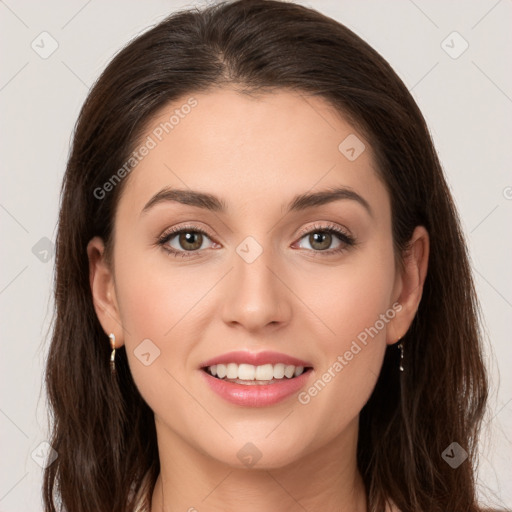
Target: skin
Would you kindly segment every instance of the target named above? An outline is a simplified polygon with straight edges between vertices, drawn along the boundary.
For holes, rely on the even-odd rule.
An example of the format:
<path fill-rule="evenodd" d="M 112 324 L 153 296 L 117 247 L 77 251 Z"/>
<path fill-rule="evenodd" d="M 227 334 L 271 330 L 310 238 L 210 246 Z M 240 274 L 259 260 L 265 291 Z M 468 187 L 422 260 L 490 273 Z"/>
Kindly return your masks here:
<path fill-rule="evenodd" d="M 415 229 L 402 271 L 396 264 L 392 245 L 390 196 L 376 172 L 370 145 L 344 118 L 321 99 L 282 90 L 253 97 L 226 88 L 193 95 L 199 103 L 130 173 L 116 212 L 113 269 L 105 262 L 103 241 L 96 236 L 88 245 L 91 285 L 97 315 L 106 333 L 114 332 L 117 347 L 125 345 L 134 381 L 155 415 L 161 470 L 153 495 L 152 511 L 294 511 L 299 510 L 366 511 L 365 488 L 355 462 L 359 414 L 374 388 L 387 344 L 394 344 L 407 331 L 419 306 L 428 264 L 429 237 L 423 226 Z M 224 401 L 205 384 L 199 369 L 201 362 L 232 350 L 274 350 L 309 361 L 314 368 L 307 386 L 311 386 L 350 346 L 360 332 L 373 325 L 396 302 L 402 307 L 369 342 L 309 403 L 302 405 L 295 395 L 273 406 L 256 408 L 237 406 Z M 228 206 L 225 214 L 173 202 L 160 203 L 141 215 L 144 205 L 161 189 L 168 186 L 209 192 L 223 199 Z M 189 259 L 171 256 L 154 240 L 170 228 L 191 222 L 208 233 L 194 255 Z M 371 207 L 372 215 L 357 201 L 346 199 L 288 214 L 283 208 L 296 195 L 341 185 L 359 193 Z M 322 245 L 301 233 L 331 224 L 342 228 L 356 239 L 357 244 L 333 255 L 322 254 L 321 247 L 336 248 L 345 245 L 334 235 Z M 355 161 L 349 161 L 337 148 L 349 134 L 355 134 L 367 147 Z M 235 251 L 247 236 L 253 236 L 264 252 L 250 264 Z M 160 356 L 146 367 L 133 352 L 147 337 L 160 349 Z M 250 441 L 263 455 L 253 467 L 246 467 L 236 455 Z M 186 101 L 186 97 L 161 110 L 142 139 Z M 166 244 L 186 253 L 178 235 Z"/>

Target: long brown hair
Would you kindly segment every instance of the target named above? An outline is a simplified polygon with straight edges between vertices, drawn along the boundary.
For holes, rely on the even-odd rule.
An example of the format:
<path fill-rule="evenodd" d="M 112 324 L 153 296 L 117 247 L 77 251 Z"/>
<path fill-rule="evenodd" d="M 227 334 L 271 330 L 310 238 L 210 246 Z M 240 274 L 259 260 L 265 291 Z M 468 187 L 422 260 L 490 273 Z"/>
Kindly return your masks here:
<path fill-rule="evenodd" d="M 101 198 L 96 193 L 129 158 L 150 119 L 169 102 L 193 93 L 228 84 L 248 94 L 273 89 L 287 89 L 323 98 L 351 122 L 371 143 L 380 175 L 389 191 L 392 208 L 392 233 L 395 251 L 399 261 L 416 225 L 424 225 L 430 234 L 429 269 L 419 310 L 404 339 L 406 372 L 398 372 L 398 347 L 389 346 L 375 390 L 361 412 L 357 462 L 367 489 L 369 511 L 381 512 L 390 499 L 404 512 L 478 511 L 474 473 L 477 439 L 489 388 L 482 357 L 479 311 L 459 219 L 424 119 L 404 84 L 380 55 L 344 25 L 314 10 L 288 2 L 268 0 L 241 0 L 175 13 L 131 42 L 111 62 L 91 89 L 79 116 L 62 189 L 55 264 L 55 314 L 46 375 L 52 426 L 51 444 L 59 456 L 44 473 L 45 512 L 54 512 L 59 502 L 69 512 L 134 512 L 134 489 L 142 488 L 148 504 L 160 469 L 153 413 L 140 395 L 130 373 L 124 348 L 117 351 L 117 377 L 112 379 L 108 370 L 109 342 L 95 314 L 89 280 L 86 245 L 93 236 L 102 236 L 111 255 L 114 212 L 126 179 Z M 455 441 L 468 453 L 468 459 L 454 470 L 441 455 Z"/>

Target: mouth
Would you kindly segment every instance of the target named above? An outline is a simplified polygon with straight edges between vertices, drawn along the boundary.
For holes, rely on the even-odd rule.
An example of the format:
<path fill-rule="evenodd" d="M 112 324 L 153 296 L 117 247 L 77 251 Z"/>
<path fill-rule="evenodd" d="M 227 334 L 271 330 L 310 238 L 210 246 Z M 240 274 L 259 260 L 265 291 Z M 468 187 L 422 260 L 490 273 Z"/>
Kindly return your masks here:
<path fill-rule="evenodd" d="M 301 366 L 281 363 L 273 364 L 253 365 L 244 363 L 238 364 L 233 362 L 225 364 L 217 364 L 203 367 L 202 370 L 213 378 L 229 383 L 250 386 L 260 386 L 277 384 L 296 379 L 302 375 L 311 371 L 314 368 L 307 366 Z"/>
<path fill-rule="evenodd" d="M 203 376 L 205 384 L 216 394 L 229 403 L 243 407 L 263 407 L 275 405 L 288 399 L 305 387 L 313 377 L 314 369 L 310 362 L 295 357 L 287 354 L 271 351 L 251 352 L 244 349 L 223 354 L 203 362 L 198 368 Z"/>

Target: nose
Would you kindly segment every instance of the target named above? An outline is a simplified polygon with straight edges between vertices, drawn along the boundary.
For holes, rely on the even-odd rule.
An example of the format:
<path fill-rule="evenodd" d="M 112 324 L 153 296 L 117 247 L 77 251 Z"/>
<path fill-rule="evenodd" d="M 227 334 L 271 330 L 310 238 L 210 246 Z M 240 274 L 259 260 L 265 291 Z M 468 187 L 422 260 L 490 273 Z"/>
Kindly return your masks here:
<path fill-rule="evenodd" d="M 255 260 L 251 262 L 238 254 L 234 254 L 233 262 L 234 268 L 229 274 L 226 284 L 225 295 L 222 304 L 222 317 L 224 322 L 232 327 L 237 326 L 253 333 L 267 329 L 274 330 L 287 324 L 290 320 L 292 311 L 291 298 L 292 293 L 286 285 L 286 278 L 282 268 L 269 251 L 264 250 Z"/>

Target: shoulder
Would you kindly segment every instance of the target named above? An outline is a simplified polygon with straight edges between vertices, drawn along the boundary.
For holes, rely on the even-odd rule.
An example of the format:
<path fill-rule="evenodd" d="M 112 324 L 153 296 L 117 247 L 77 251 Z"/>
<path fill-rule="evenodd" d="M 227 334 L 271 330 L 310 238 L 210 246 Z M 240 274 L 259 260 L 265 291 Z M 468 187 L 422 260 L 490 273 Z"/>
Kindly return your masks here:
<path fill-rule="evenodd" d="M 393 501 L 392 501 L 386 505 L 386 507 L 385 512 L 401 512 L 399 508 L 397 507 Z"/>
<path fill-rule="evenodd" d="M 142 499 L 138 501 L 134 510 L 134 512 L 150 512 L 148 508 L 146 507 L 145 500 Z"/>
<path fill-rule="evenodd" d="M 150 512 L 150 508 L 151 508 L 148 502 L 147 496 L 143 493 L 139 492 L 135 500 L 135 506 L 133 510 L 133 512 Z"/>
<path fill-rule="evenodd" d="M 386 506 L 385 512 L 401 512 L 401 510 L 393 503 L 395 502 L 392 502 Z M 480 512 L 511 512 L 508 510 L 503 509 L 487 508 L 479 508 Z"/>
<path fill-rule="evenodd" d="M 134 501 L 135 505 L 133 509 L 132 508 L 133 512 L 150 512 L 151 508 L 150 503 L 149 504 L 151 492 L 148 495 L 150 483 L 150 477 L 148 472 L 143 478 L 141 483 L 137 488 L 133 483 L 131 488 L 132 496 L 131 496 Z"/>

